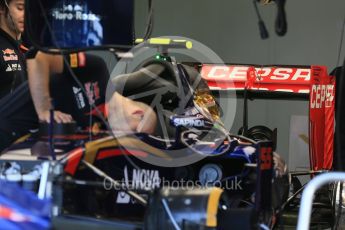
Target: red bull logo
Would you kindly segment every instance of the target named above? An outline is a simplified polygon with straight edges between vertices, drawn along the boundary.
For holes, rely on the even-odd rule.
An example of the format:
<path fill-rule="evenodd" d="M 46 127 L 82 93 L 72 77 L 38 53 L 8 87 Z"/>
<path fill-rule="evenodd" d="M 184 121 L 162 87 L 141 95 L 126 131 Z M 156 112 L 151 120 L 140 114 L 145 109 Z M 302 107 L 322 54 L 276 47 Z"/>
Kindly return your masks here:
<path fill-rule="evenodd" d="M 17 61 L 18 59 L 18 57 L 14 50 L 12 49 L 6 48 L 8 49 L 2 50 L 3 54 L 4 61 Z"/>
<path fill-rule="evenodd" d="M 2 50 L 2 51 L 4 55 L 10 55 L 15 54 L 15 51 L 12 49 L 6 48 L 8 49 Z"/>

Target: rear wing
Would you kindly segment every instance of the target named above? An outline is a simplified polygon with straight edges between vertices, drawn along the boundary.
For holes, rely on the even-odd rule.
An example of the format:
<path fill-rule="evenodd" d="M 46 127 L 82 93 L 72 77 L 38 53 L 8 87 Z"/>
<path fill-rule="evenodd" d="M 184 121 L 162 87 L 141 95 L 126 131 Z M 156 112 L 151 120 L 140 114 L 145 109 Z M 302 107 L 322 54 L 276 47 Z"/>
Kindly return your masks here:
<path fill-rule="evenodd" d="M 252 90 L 267 92 L 287 92 L 301 94 L 309 94 L 311 74 L 312 69 L 309 67 L 299 67 L 267 66 L 236 65 L 220 65 L 204 64 L 201 68 L 201 76 L 207 81 L 210 88 L 214 90 L 243 90 L 246 88 Z"/>
<path fill-rule="evenodd" d="M 244 91 L 245 89 L 249 92 L 255 92 L 257 96 L 264 95 L 278 95 L 282 99 L 294 97 L 309 99 L 309 148 L 311 170 L 328 170 L 332 168 L 333 156 L 334 134 L 335 87 L 335 77 L 328 75 L 326 66 L 267 66 L 245 65 L 240 64 L 233 65 L 202 64 L 200 71 L 202 78 L 206 80 L 211 90 L 227 90 Z"/>

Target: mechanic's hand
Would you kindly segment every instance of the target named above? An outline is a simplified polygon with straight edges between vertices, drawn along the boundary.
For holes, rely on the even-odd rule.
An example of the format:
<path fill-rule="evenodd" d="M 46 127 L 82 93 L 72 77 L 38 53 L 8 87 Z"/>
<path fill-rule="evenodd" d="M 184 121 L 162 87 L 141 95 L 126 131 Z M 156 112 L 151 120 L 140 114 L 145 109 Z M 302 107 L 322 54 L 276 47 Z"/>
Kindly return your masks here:
<path fill-rule="evenodd" d="M 55 122 L 60 123 L 69 123 L 73 121 L 73 119 L 71 115 L 64 113 L 60 111 L 56 111 L 55 109 L 54 114 L 54 118 Z M 50 113 L 49 109 L 38 114 L 39 120 L 45 122 L 50 123 Z"/>

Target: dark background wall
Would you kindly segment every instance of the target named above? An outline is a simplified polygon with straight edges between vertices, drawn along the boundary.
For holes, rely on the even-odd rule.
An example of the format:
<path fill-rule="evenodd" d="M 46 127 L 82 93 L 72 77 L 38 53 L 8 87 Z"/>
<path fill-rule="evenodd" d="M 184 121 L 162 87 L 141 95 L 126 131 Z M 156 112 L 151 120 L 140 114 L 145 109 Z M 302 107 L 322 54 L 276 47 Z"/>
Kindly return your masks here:
<path fill-rule="evenodd" d="M 326 65 L 330 70 L 336 66 L 340 40 L 345 14 L 345 0 L 286 0 L 286 9 L 288 24 L 288 31 L 285 37 L 278 37 L 274 32 L 274 22 L 276 14 L 276 5 L 258 6 L 271 37 L 265 41 L 260 39 L 257 22 L 252 0 L 158 0 L 154 0 L 155 12 L 155 26 L 153 32 L 153 36 L 176 35 L 188 37 L 199 41 L 211 48 L 226 62 L 233 63 L 276 64 L 292 64 L 309 65 L 313 64 Z M 136 0 L 136 24 L 137 36 L 142 36 L 144 26 L 146 22 L 147 0 Z M 340 58 L 344 58 L 344 48 Z"/>

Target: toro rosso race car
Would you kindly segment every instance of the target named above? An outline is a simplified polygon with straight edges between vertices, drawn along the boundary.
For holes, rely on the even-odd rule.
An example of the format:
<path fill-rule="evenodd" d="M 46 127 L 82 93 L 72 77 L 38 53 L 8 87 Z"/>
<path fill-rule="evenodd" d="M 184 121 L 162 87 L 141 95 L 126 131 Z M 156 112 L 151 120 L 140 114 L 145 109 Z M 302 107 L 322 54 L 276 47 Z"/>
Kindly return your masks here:
<path fill-rule="evenodd" d="M 194 68 L 176 62 L 164 52 L 159 60 L 151 60 L 141 65 L 138 71 L 114 77 L 111 82 L 116 94 L 122 87 L 122 94 L 129 98 L 134 94 L 133 100 L 152 105 L 158 96 L 160 109 L 156 106 L 155 110 L 158 120 L 156 129 L 152 134 L 142 133 L 123 133 L 113 132 L 120 117 L 111 118 L 111 111 L 107 111 L 110 129 L 93 131 L 93 121 L 89 130 L 76 130 L 76 124 L 41 124 L 39 132 L 19 141 L 7 150 L 2 159 L 10 159 L 23 153 L 33 160 L 59 159 L 47 166 L 46 182 L 41 182 L 43 194 L 53 199 L 54 215 L 81 215 L 95 218 L 139 221 L 153 228 L 168 224 L 173 229 L 174 224 L 170 222 L 170 208 L 180 228 L 187 229 L 197 227 L 224 228 L 233 222 L 226 218 L 221 218 L 224 222 L 219 222 L 216 215 L 234 216 L 230 212 L 234 210 L 246 219 L 251 219 L 255 216 L 258 220 L 248 221 L 248 228 L 262 224 L 269 224 L 276 205 L 271 202 L 272 179 L 274 175 L 273 168 L 273 144 L 270 140 L 259 142 L 243 137 L 229 134 L 222 123 L 216 100 L 209 91 L 208 87 Z M 95 114 L 96 108 L 88 115 L 92 121 L 102 120 L 102 114 Z M 186 47 L 186 42 L 171 41 L 171 47 Z M 284 193 L 276 193 L 278 202 L 282 202 Z M 137 95 L 155 90 L 154 95 L 146 94 L 143 98 Z M 185 213 L 191 209 L 194 217 L 190 218 Z M 100 94 L 104 96 L 105 89 L 100 88 Z M 75 87 L 71 86 L 69 90 L 73 92 Z M 165 214 L 161 208 L 168 210 Z M 53 189 L 47 192 L 47 187 Z"/>
<path fill-rule="evenodd" d="M 154 109 L 158 119 L 156 130 L 151 134 L 143 133 L 126 133 L 112 132 L 118 121 L 109 119 L 110 130 L 104 129 L 76 130 L 76 123 L 66 124 L 41 124 L 39 132 L 35 133 L 11 146 L 1 158 L 12 159 L 21 155 L 32 160 L 46 160 L 59 159 L 49 164 L 45 183 L 41 181 L 43 194 L 52 198 L 55 216 L 81 216 L 97 218 L 105 220 L 138 221 L 149 229 L 160 228 L 163 224 L 174 230 L 174 223 L 169 219 L 173 218 L 182 229 L 188 229 L 204 227 L 219 229 L 225 229 L 235 221 L 249 219 L 247 229 L 271 224 L 271 217 L 275 215 L 275 209 L 286 199 L 288 182 L 284 179 L 275 177 L 273 167 L 273 143 L 268 136 L 262 141 L 253 140 L 242 136 L 229 134 L 220 120 L 220 113 L 216 100 L 210 92 L 206 83 L 194 68 L 176 62 L 164 52 L 159 60 L 151 60 L 141 65 L 138 71 L 116 77 L 111 81 L 116 93 L 122 87 L 122 94 L 136 101 L 146 102 L 150 106 L 157 96 L 162 110 Z M 276 200 L 272 202 L 272 181 L 285 181 L 280 183 L 279 193 L 275 192 Z M 93 110 L 88 116 L 93 116 L 92 121 L 101 120 Z M 172 45 L 184 47 L 186 42 L 172 41 Z M 155 88 L 155 94 L 137 97 L 144 92 L 151 92 Z M 46 192 L 47 183 L 53 189 Z M 163 81 L 165 90 L 159 90 Z M 111 111 L 106 111 L 110 118 Z M 133 227 L 137 224 L 128 224 Z M 167 212 L 161 210 L 172 210 Z"/>
<path fill-rule="evenodd" d="M 38 189 L 34 186 L 29 187 L 36 192 L 41 200 L 47 199 L 51 206 L 48 212 L 42 212 L 49 221 L 41 224 L 41 228 L 72 229 L 79 227 L 90 229 L 266 229 L 285 226 L 282 220 L 295 220 L 284 215 L 287 208 L 292 214 L 297 208 L 295 199 L 303 188 L 294 185 L 293 194 L 288 200 L 289 184 L 288 176 L 279 170 L 279 157 L 275 152 L 275 133 L 266 129 L 249 129 L 245 118 L 241 135 L 231 134 L 222 121 L 222 112 L 217 99 L 210 90 L 234 90 L 243 92 L 244 99 L 266 93 L 281 97 L 294 95 L 305 100 L 310 93 L 310 140 L 311 172 L 306 173 L 313 174 L 332 168 L 332 145 L 314 141 L 322 138 L 331 139 L 333 124 L 330 118 L 334 109 L 334 80 L 326 74 L 326 69 L 320 66 L 304 67 L 232 65 L 203 64 L 195 63 L 181 64 L 169 55 L 169 49 L 192 49 L 191 42 L 171 39 L 144 39 L 143 47 L 154 47 L 159 54 L 140 64 L 138 68 L 111 78 L 108 87 L 109 75 L 96 56 L 76 53 L 84 49 L 115 48 L 124 49 L 127 39 L 132 40 L 132 31 L 124 31 L 128 36 L 120 36 L 115 33 L 103 33 L 111 20 L 122 29 L 122 20 L 112 18 L 115 4 L 125 4 L 121 8 L 132 9 L 131 1 L 115 1 L 103 8 L 96 7 L 92 1 L 75 4 L 72 0 L 66 6 L 60 1 L 43 2 L 26 0 L 28 26 L 27 30 L 35 47 L 41 50 L 65 55 L 69 58 L 71 66 L 78 66 L 79 61 L 86 63 L 97 73 L 89 78 L 71 75 L 71 80 L 62 94 L 54 94 L 55 106 L 73 101 L 73 105 L 65 110 L 88 106 L 76 116 L 89 125 L 88 129 L 79 129 L 77 123 L 59 124 L 40 124 L 39 131 L 22 138 L 1 154 L 0 159 L 6 162 L 2 168 L 3 173 L 9 171 L 22 173 L 13 161 L 17 161 L 31 175 L 38 171 L 38 178 L 24 182 L 39 183 Z M 117 112 L 119 107 L 111 107 L 112 95 L 120 94 L 134 102 L 142 103 L 151 108 L 156 119 L 154 130 L 148 133 L 116 129 L 123 126 L 123 114 Z M 21 225 L 28 226 L 37 220 L 29 217 L 20 219 Z M 332 219 L 333 212 L 325 209 L 327 222 Z M 8 214 L 7 222 L 15 223 L 19 220 Z M 130 59 L 130 55 L 117 52 L 115 56 Z M 317 228 L 325 222 L 323 218 L 315 220 Z M 98 103 L 98 99 L 106 97 L 108 93 L 110 100 Z M 15 177 L 4 175 L 6 181 L 16 181 Z M 21 213 L 22 217 L 38 212 Z M 129 19 L 128 28 L 132 29 L 132 23 Z M 93 34 L 85 39 L 83 35 Z M 86 69 L 83 73 L 92 73 Z"/>

